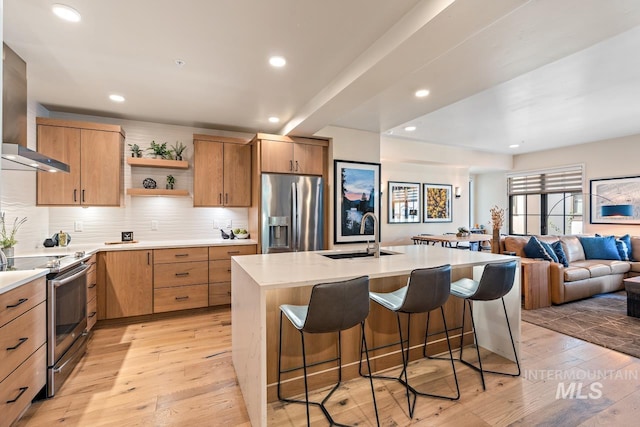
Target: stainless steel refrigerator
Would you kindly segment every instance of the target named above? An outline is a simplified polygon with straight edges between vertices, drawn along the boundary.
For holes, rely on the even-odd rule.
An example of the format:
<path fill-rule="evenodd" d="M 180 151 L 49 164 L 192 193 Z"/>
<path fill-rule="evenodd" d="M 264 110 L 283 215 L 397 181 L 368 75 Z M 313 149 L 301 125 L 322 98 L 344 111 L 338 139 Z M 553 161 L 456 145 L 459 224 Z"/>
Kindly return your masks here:
<path fill-rule="evenodd" d="M 323 178 L 315 176 L 310 176 L 275 174 L 262 174 L 262 199 L 261 203 L 262 227 L 261 233 L 262 253 L 271 253 L 320 250 L 324 249 L 323 190 Z"/>

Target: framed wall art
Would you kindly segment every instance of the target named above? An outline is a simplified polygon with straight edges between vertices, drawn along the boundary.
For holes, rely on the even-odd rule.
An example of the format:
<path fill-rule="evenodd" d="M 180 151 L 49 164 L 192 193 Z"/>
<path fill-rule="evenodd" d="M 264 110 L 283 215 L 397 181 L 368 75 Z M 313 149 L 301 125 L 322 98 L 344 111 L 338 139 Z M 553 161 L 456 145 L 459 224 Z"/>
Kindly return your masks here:
<path fill-rule="evenodd" d="M 425 183 L 423 186 L 423 198 L 424 202 L 423 217 L 423 222 L 427 223 L 440 222 L 452 222 L 452 205 L 451 201 L 452 193 L 452 185 L 440 184 L 429 184 Z"/>
<path fill-rule="evenodd" d="M 367 242 L 374 234 L 374 221 L 368 218 L 365 224 L 364 234 L 359 233 L 363 216 L 369 212 L 373 213 L 378 220 L 378 234 L 380 230 L 379 226 L 380 212 L 380 171 L 381 167 L 379 163 L 371 163 L 335 160 L 334 165 L 335 200 L 334 205 L 334 243 L 346 243 Z"/>
<path fill-rule="evenodd" d="M 622 177 L 616 178 L 594 179 L 590 180 L 590 222 L 593 224 L 640 224 L 640 176 L 634 176 L 632 177 Z"/>
<path fill-rule="evenodd" d="M 387 200 L 388 208 L 387 221 L 389 224 L 412 223 L 420 223 L 421 198 L 420 183 L 412 183 L 388 181 L 388 193 Z"/>

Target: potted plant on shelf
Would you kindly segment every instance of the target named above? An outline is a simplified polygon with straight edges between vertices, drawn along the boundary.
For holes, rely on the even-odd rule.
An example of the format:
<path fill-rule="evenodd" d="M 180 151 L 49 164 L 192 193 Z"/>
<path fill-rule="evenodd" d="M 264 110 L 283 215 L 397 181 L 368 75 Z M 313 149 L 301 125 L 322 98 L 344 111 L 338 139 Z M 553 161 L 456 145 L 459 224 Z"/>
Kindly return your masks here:
<path fill-rule="evenodd" d="M 167 147 L 167 143 L 165 142 L 161 144 L 155 143 L 155 141 L 152 141 L 149 148 L 147 150 L 151 151 L 155 159 L 156 158 L 165 159 L 167 156 L 168 152 Z"/>
<path fill-rule="evenodd" d="M 129 147 L 131 147 L 131 157 L 135 157 L 140 158 L 142 157 L 142 149 L 136 144 L 128 144 Z"/>
<path fill-rule="evenodd" d="M 460 226 L 462 227 L 458 227 L 457 237 L 461 237 L 468 236 L 469 234 L 469 230 L 464 226 Z"/>
<path fill-rule="evenodd" d="M 13 225 L 10 230 L 8 230 L 5 218 L 5 213 L 3 211 L 0 216 L 0 245 L 2 250 L 8 258 L 9 258 L 14 256 L 14 247 L 17 243 L 16 236 L 17 232 L 22 225 L 27 221 L 26 217 L 20 219 L 16 217 L 13 222 Z"/>
<path fill-rule="evenodd" d="M 175 160 L 183 160 L 183 153 L 187 147 L 181 142 L 176 140 L 176 144 L 171 146 L 171 150 L 174 154 L 175 156 Z"/>
<path fill-rule="evenodd" d="M 167 182 L 166 187 L 166 189 L 174 189 L 175 179 L 172 175 L 168 175 L 166 178 Z"/>

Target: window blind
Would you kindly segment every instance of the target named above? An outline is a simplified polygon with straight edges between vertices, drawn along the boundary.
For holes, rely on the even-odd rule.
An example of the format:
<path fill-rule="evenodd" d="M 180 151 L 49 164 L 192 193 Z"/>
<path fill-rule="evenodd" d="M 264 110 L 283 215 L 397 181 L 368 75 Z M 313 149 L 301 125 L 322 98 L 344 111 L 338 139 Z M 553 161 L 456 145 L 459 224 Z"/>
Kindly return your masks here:
<path fill-rule="evenodd" d="M 552 171 L 516 176 L 510 176 L 508 179 L 508 189 L 509 195 L 538 194 L 558 193 L 569 192 L 582 192 L 583 184 L 583 178 L 582 167 L 567 169 L 560 171 Z"/>

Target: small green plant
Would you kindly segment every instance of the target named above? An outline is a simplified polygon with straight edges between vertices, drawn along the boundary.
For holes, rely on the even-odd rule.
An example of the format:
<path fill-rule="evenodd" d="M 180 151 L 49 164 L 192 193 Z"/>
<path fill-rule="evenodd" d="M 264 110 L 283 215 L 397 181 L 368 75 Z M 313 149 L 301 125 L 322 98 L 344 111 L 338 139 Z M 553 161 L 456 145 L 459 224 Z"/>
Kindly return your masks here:
<path fill-rule="evenodd" d="M 27 221 L 27 217 L 20 219 L 17 216 L 14 220 L 10 231 L 7 230 L 7 226 L 5 218 L 5 214 L 3 211 L 0 216 L 0 246 L 3 248 L 9 248 L 15 246 L 17 243 L 16 236 L 17 232 L 22 225 Z"/>
<path fill-rule="evenodd" d="M 182 160 L 182 157 L 183 153 L 187 147 L 181 142 L 176 140 L 176 144 L 171 146 L 171 150 L 175 155 L 175 159 L 178 160 Z"/>
<path fill-rule="evenodd" d="M 138 144 L 128 144 L 129 148 L 130 146 L 131 148 L 132 157 L 138 157 L 138 158 L 142 157 L 142 150 L 139 146 Z"/>
<path fill-rule="evenodd" d="M 464 226 L 460 226 L 462 227 L 458 227 L 458 232 L 461 233 L 469 233 L 469 230 Z"/>
<path fill-rule="evenodd" d="M 168 175 L 166 178 L 167 182 L 166 187 L 168 189 L 174 189 L 175 179 L 172 175 Z"/>
<path fill-rule="evenodd" d="M 153 155 L 157 158 L 161 158 L 163 159 L 167 157 L 168 153 L 167 146 L 167 142 L 160 144 L 154 142 L 156 141 L 152 141 L 149 148 L 147 150 L 152 152 Z"/>

